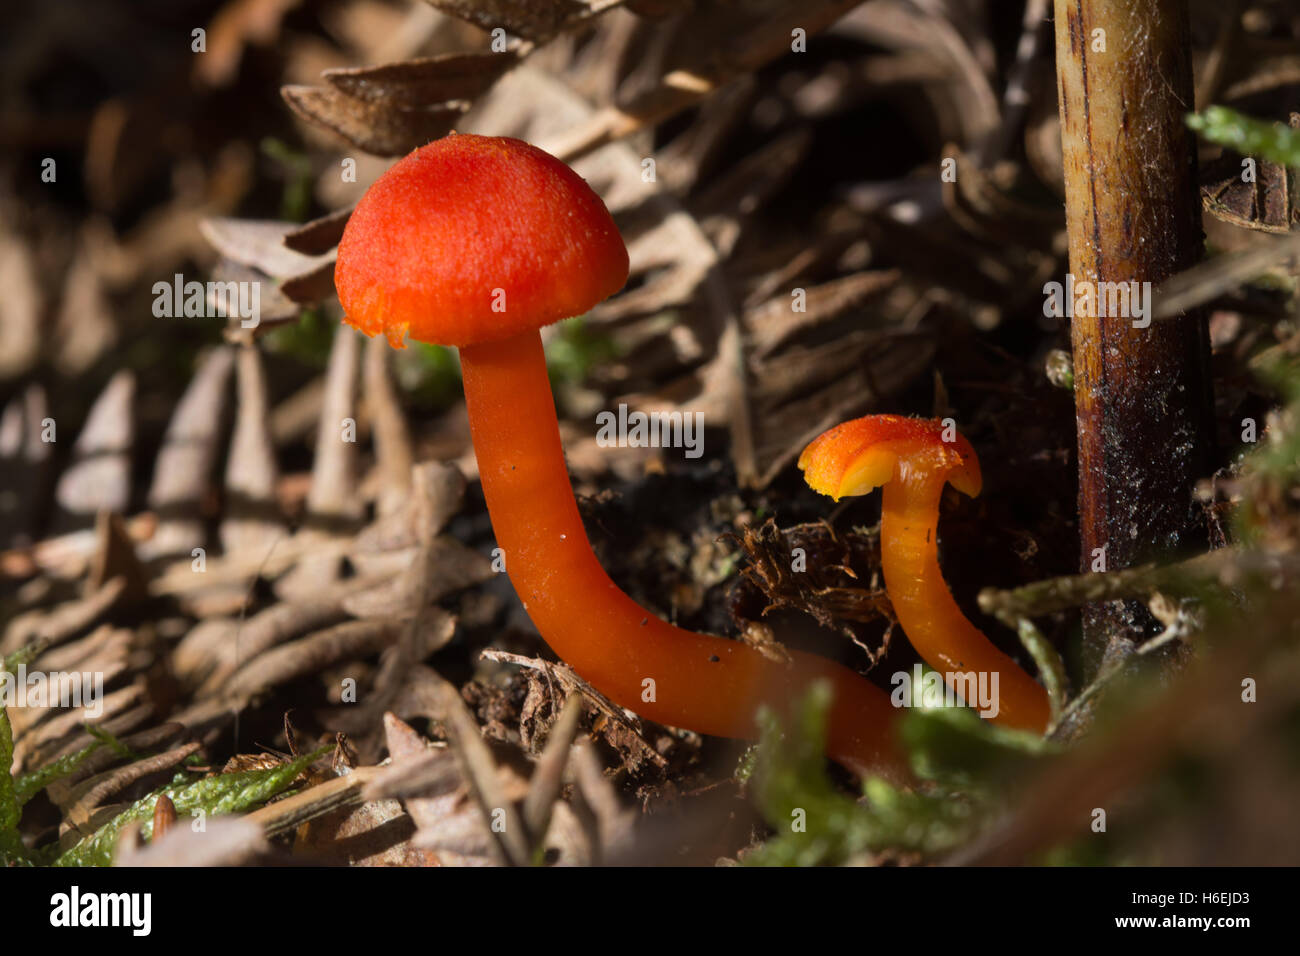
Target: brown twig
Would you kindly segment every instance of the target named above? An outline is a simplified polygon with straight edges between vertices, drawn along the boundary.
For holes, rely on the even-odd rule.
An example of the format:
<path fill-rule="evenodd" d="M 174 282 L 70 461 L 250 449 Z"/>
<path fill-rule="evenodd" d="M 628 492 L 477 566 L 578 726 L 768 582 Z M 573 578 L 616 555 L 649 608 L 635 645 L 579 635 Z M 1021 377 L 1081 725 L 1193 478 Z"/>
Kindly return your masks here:
<path fill-rule="evenodd" d="M 1194 106 L 1186 0 L 1055 0 L 1056 42 L 1071 272 L 1077 281 L 1159 283 L 1195 263 L 1201 247 L 1193 142 L 1182 118 Z M 1212 424 L 1208 337 L 1204 316 L 1193 314 L 1153 324 L 1149 316 L 1111 315 L 1100 304 L 1076 310 L 1072 323 L 1079 460 L 1080 532 L 1085 569 L 1104 560 L 1105 570 L 1121 569 L 1192 543 L 1198 535 L 1191 490 L 1207 464 Z M 1094 605 L 1084 614 L 1087 665 L 1095 669 L 1112 639 L 1132 638 L 1149 623 L 1139 604 Z"/>

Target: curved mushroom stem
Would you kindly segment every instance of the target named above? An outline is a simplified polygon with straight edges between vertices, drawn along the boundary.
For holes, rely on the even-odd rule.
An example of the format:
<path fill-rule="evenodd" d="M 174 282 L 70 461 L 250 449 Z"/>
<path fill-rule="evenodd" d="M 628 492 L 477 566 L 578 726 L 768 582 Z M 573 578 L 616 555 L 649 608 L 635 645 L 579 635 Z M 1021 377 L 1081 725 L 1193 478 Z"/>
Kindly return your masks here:
<path fill-rule="evenodd" d="M 530 618 L 553 651 L 612 701 L 657 722 L 713 735 L 751 739 L 757 735 L 756 712 L 765 703 L 786 714 L 795 697 L 815 679 L 830 681 L 834 696 L 829 722 L 828 755 L 856 772 L 874 771 L 898 780 L 907 778 L 906 766 L 893 741 L 896 712 L 885 693 L 845 667 L 816 656 L 795 652 L 791 666 L 773 661 L 741 642 L 698 634 L 669 624 L 639 606 L 610 580 L 593 554 L 577 508 L 565 463 L 540 335 L 534 331 L 501 341 L 464 347 L 460 351 L 465 393 L 480 477 L 497 543 L 505 552 L 506 570 Z"/>
<path fill-rule="evenodd" d="M 902 468 L 883 489 L 881 537 L 883 575 L 897 617 L 912 645 L 927 663 L 944 673 L 945 680 L 958 691 L 954 675 L 972 672 L 998 675 L 996 723 L 1042 733 L 1050 720 L 1050 707 L 1045 690 L 994 645 L 964 616 L 952 597 L 939 566 L 937 550 L 937 524 L 940 500 L 945 482 L 945 475 Z"/>

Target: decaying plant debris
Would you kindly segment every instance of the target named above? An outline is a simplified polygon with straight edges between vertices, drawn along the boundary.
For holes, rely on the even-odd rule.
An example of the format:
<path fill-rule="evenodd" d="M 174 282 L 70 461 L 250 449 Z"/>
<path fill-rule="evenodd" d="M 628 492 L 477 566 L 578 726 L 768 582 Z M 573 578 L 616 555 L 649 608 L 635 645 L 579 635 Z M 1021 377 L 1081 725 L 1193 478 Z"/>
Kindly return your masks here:
<path fill-rule="evenodd" d="M 0 652 L 6 668 L 103 674 L 103 710 L 9 705 L 0 718 L 0 858 L 9 864 L 264 865 L 296 858 L 341 865 L 566 865 L 684 863 L 1296 862 L 1300 473 L 1300 361 L 1295 178 L 1300 152 L 1282 131 L 1300 106 L 1300 17 L 1283 1 L 1189 5 L 1207 257 L 1159 285 L 1154 321 L 1204 308 L 1213 351 L 1213 455 L 1188 506 L 1211 550 L 1111 574 L 1077 576 L 1076 445 L 1068 324 L 1043 318 L 1043 285 L 1068 267 L 1060 127 L 1048 4 L 817 0 L 475 0 L 211 0 L 202 55 L 163 0 L 135 4 L 129 41 L 110 4 L 19 11 L 5 27 L 0 204 Z M 911 791 L 827 771 L 819 745 L 826 702 L 815 694 L 756 748 L 655 725 L 615 706 L 544 647 L 492 559 L 492 543 L 451 354 L 417 345 L 398 355 L 339 326 L 333 251 L 357 199 L 393 158 L 451 130 L 523 137 L 571 163 L 604 198 L 629 246 L 632 277 L 623 293 L 546 335 L 568 461 L 594 548 L 631 596 L 675 623 L 748 641 L 778 662 L 794 647 L 841 660 L 887 688 L 916 661 L 883 596 L 874 504 L 813 496 L 792 466 L 807 441 L 838 421 L 875 411 L 955 418 L 984 461 L 984 494 L 943 499 L 944 571 L 961 605 L 1048 687 L 1054 723 L 1046 739 L 991 729 L 963 710 L 917 711 L 903 729 L 921 784 Z M 708 426 L 703 457 L 596 443 L 596 410 L 701 411 Z M 260 323 L 155 316 L 152 287 L 184 278 L 261 282 Z M 1157 626 L 1124 660 L 1083 667 L 1078 607 L 1120 598 L 1143 603 Z M 1236 173 L 1258 153 L 1259 181 L 1243 192 Z M 789 833 L 790 807 L 808 810 L 809 833 Z M 1105 835 L 1087 828 L 1097 806 L 1112 813 Z M 205 832 L 182 824 L 203 810 Z"/>

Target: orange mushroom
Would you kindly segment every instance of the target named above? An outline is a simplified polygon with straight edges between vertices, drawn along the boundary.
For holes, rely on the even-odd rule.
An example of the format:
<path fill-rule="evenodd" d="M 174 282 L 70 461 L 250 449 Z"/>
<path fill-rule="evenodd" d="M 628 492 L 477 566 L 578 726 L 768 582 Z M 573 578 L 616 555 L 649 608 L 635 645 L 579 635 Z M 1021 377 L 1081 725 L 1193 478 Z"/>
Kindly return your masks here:
<path fill-rule="evenodd" d="M 813 680 L 829 680 L 834 692 L 827 753 L 850 768 L 899 778 L 907 775 L 891 734 L 896 714 L 885 693 L 847 668 L 817 656 L 795 652 L 791 665 L 774 662 L 744 643 L 699 634 L 668 624 L 639 606 L 608 578 L 592 551 L 569 483 L 539 330 L 543 325 L 587 310 L 622 287 L 630 269 L 626 250 L 607 208 L 582 179 L 557 159 L 519 140 L 451 134 L 401 159 L 370 188 L 353 212 L 339 246 L 335 280 L 348 323 L 371 336 L 383 331 L 398 348 L 406 335 L 423 342 L 459 346 L 467 408 L 481 481 L 497 543 L 504 551 L 507 572 L 529 616 L 548 645 L 592 685 L 617 703 L 655 721 L 712 735 L 747 738 L 757 735 L 756 712 L 761 703 L 782 709 Z"/>
<path fill-rule="evenodd" d="M 992 719 L 1010 726 L 1042 733 L 1051 717 L 1046 691 L 986 638 L 959 610 L 942 576 L 937 556 L 937 527 L 941 494 L 946 483 L 972 498 L 981 492 L 982 479 L 978 458 L 966 439 L 954 431 L 947 442 L 943 422 L 892 415 L 874 415 L 846 422 L 823 433 L 805 448 L 797 463 L 810 487 L 833 498 L 866 494 L 883 485 L 881 536 L 882 567 L 886 588 L 904 632 L 921 657 L 955 686 L 955 675 L 968 672 L 998 674 L 998 714 Z"/>

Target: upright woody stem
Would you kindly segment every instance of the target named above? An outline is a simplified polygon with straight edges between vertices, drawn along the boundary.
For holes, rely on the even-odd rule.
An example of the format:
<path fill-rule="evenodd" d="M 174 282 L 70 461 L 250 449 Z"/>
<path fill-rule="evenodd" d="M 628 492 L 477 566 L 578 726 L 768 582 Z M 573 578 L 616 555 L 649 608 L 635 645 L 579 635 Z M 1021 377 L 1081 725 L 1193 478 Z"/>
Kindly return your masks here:
<path fill-rule="evenodd" d="M 1195 263 L 1201 247 L 1193 142 L 1183 118 L 1194 106 L 1186 0 L 1055 0 L 1056 47 L 1071 273 L 1078 282 L 1157 283 Z M 1084 570 L 1124 568 L 1192 543 L 1198 534 L 1192 499 L 1193 484 L 1204 472 L 1213 433 L 1208 331 L 1202 314 L 1152 322 L 1148 294 L 1145 317 L 1131 306 L 1127 315 L 1103 315 L 1104 309 L 1075 306 L 1072 328 L 1078 445 L 1080 529 Z M 1084 621 L 1087 664 L 1094 669 L 1107 653 L 1123 653 L 1127 645 L 1107 642 L 1120 635 L 1132 636 L 1148 624 L 1141 605 L 1114 602 L 1087 608 Z"/>

